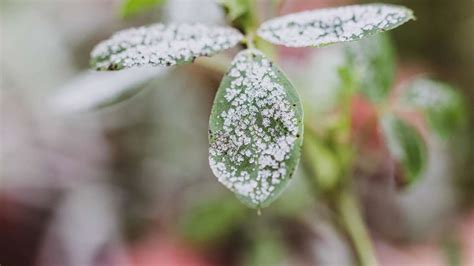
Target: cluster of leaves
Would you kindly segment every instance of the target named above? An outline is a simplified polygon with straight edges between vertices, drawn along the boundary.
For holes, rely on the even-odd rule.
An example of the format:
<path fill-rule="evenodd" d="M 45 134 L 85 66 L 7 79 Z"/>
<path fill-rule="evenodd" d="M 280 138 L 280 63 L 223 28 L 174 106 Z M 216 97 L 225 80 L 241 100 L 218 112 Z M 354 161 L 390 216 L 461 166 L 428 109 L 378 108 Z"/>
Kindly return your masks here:
<path fill-rule="evenodd" d="M 391 92 L 394 85 L 394 75 L 395 69 L 394 50 L 388 37 L 382 34 L 372 38 L 368 38 L 352 44 L 346 47 L 348 65 L 351 67 L 356 90 L 370 100 L 377 111 L 378 123 L 388 149 L 392 157 L 400 164 L 403 171 L 403 184 L 409 184 L 418 179 L 423 172 L 427 161 L 427 145 L 425 140 L 429 136 L 424 136 L 419 131 L 425 125 L 415 125 L 406 119 L 405 113 L 421 117 L 427 122 L 427 132 L 434 134 L 442 139 L 446 139 L 461 129 L 465 121 L 464 112 L 464 105 L 460 95 L 450 86 L 423 76 L 414 78 L 411 82 L 400 88 L 401 95 L 396 95 Z"/>
<path fill-rule="evenodd" d="M 337 88 L 333 87 L 328 88 L 339 92 L 339 100 L 335 107 L 339 112 L 337 118 L 332 117 L 332 125 L 324 129 L 322 134 L 317 134 L 311 139 L 305 139 L 305 157 L 306 167 L 316 179 L 318 187 L 323 190 L 334 188 L 347 174 L 346 170 L 351 167 L 351 156 L 364 152 L 353 148 L 352 141 L 362 141 L 357 139 L 346 140 L 350 137 L 340 135 L 357 129 L 348 127 L 346 109 L 350 103 L 343 101 L 347 98 L 356 95 L 356 99 L 363 99 L 363 109 L 368 107 L 371 117 L 358 117 L 357 113 L 351 114 L 352 119 L 359 120 L 354 123 L 363 123 L 365 137 L 372 138 L 371 142 L 380 153 L 380 149 L 386 149 L 401 171 L 401 176 L 396 181 L 403 186 L 409 185 L 421 177 L 426 167 L 428 156 L 428 147 L 427 140 L 432 137 L 446 141 L 460 132 L 465 124 L 465 112 L 462 98 L 453 87 L 438 81 L 433 80 L 423 76 L 414 77 L 410 82 L 403 84 L 396 91 L 392 90 L 395 85 L 394 77 L 396 66 L 393 46 L 387 33 L 378 35 L 339 46 L 333 51 L 342 58 L 333 68 L 334 73 L 338 71 L 338 79 Z M 309 120 L 308 124 L 322 125 Z M 382 137 L 382 143 L 377 143 L 378 137 Z M 351 132 L 355 138 L 359 137 L 356 132 Z M 341 142 L 337 140 L 342 138 L 346 138 Z M 379 147 L 383 143 L 386 147 Z M 327 111 L 321 112 L 327 115 Z"/>
<path fill-rule="evenodd" d="M 258 49 L 250 48 L 237 54 L 221 83 L 215 98 L 210 118 L 209 133 L 210 148 L 209 157 L 211 168 L 218 179 L 249 206 L 259 208 L 269 205 L 285 188 L 299 162 L 303 137 L 303 110 L 297 91 L 282 71 Z M 176 24 L 168 25 L 158 24 L 120 32 L 96 47 L 92 53 L 92 67 L 101 70 L 113 70 L 150 65 L 155 66 L 168 66 L 193 62 L 196 57 L 213 55 L 240 43 L 253 47 L 252 29 L 246 25 L 250 1 L 227 0 L 221 3 L 230 11 L 231 20 L 244 22 L 238 29 L 246 33 L 246 37 L 234 28 L 199 24 Z M 292 47 L 318 47 L 340 42 L 356 41 L 371 35 L 398 27 L 413 18 L 411 10 L 401 6 L 378 4 L 369 4 L 316 10 L 292 14 L 267 21 L 254 30 L 260 37 L 274 44 Z M 386 103 L 393 80 L 393 53 L 383 39 L 374 47 L 362 42 L 351 45 L 347 52 L 348 64 L 346 74 L 360 92 L 376 103 Z M 424 167 L 426 148 L 418 130 L 394 113 L 388 112 L 380 116 L 381 123 L 391 154 L 403 165 L 409 180 L 418 177 Z M 450 100 L 445 100 L 444 93 L 451 94 L 445 86 L 425 81 L 421 85 L 434 89 L 443 95 L 424 103 L 426 94 L 416 81 L 407 92 L 406 105 L 426 112 L 432 127 L 445 136 L 448 127 L 458 116 L 459 99 L 453 93 Z M 316 153 L 324 152 L 324 147 L 310 139 L 311 145 Z M 322 166 L 317 171 L 334 171 Z M 332 165 L 330 161 L 320 165 Z"/>

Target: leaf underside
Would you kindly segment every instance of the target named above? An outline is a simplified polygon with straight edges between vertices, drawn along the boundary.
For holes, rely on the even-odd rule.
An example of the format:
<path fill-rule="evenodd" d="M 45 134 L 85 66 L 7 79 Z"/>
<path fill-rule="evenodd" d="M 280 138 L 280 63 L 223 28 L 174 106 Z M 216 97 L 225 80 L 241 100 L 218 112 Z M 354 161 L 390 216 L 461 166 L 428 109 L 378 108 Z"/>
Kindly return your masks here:
<path fill-rule="evenodd" d="M 129 69 L 118 72 L 102 72 L 88 71 L 78 76 L 66 85 L 59 89 L 57 94 L 53 97 L 51 102 L 52 108 L 63 113 L 81 113 L 96 110 L 118 103 L 135 95 L 143 89 L 150 80 L 166 75 L 168 68 L 151 68 Z"/>
<path fill-rule="evenodd" d="M 268 41 L 273 43 L 290 47 L 305 47 L 312 46 L 319 47 L 334 43 L 352 41 L 380 32 L 390 30 L 397 27 L 414 18 L 413 13 L 410 9 L 401 6 L 384 4 L 369 4 L 365 5 L 356 5 L 333 8 L 322 9 L 291 14 L 273 19 L 265 22 L 261 25 L 258 31 L 259 36 Z"/>
<path fill-rule="evenodd" d="M 289 81 L 277 67 L 259 51 L 251 49 L 240 52 L 235 58 L 229 71 L 223 79 L 215 98 L 210 119 L 209 139 L 210 143 L 209 160 L 212 171 L 217 177 L 219 181 L 232 191 L 245 203 L 251 207 L 265 207 L 279 195 L 291 178 L 299 159 L 303 133 L 303 116 L 302 107 L 296 91 Z"/>
<path fill-rule="evenodd" d="M 236 30 L 229 27 L 209 26 L 202 24 L 172 24 L 168 25 L 160 24 L 153 24 L 153 25 L 119 31 L 109 39 L 98 44 L 93 50 L 91 54 L 91 66 L 98 70 L 117 70 L 148 65 L 155 66 L 169 66 L 193 62 L 196 57 L 203 56 L 211 56 L 235 45 L 243 39 L 242 34 Z"/>
<path fill-rule="evenodd" d="M 392 115 L 385 115 L 382 119 L 381 123 L 384 137 L 389 151 L 393 158 L 400 162 L 404 171 L 405 183 L 410 184 L 418 179 L 425 168 L 427 156 L 427 150 L 426 145 L 423 139 L 416 129 L 402 120 Z"/>

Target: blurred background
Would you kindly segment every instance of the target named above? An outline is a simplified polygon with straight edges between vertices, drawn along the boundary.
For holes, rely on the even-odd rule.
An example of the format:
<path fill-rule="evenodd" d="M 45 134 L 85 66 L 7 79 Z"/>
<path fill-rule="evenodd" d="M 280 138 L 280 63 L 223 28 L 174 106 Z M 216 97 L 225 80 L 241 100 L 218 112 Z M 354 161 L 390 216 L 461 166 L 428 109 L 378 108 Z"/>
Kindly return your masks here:
<path fill-rule="evenodd" d="M 244 206 L 216 180 L 209 168 L 207 130 L 211 104 L 223 72 L 198 64 L 172 68 L 148 68 L 109 73 L 88 71 L 90 50 L 119 29 L 161 21 L 198 22 L 225 24 L 225 14 L 213 0 L 170 0 L 141 14 L 124 18 L 120 0 L 0 0 L 0 243 L 0 262 L 1 266 L 40 265 L 70 265 L 355 265 L 354 258 L 345 240 L 327 219 L 329 209 L 315 201 L 299 170 L 291 185 L 275 203 L 258 216 L 256 212 Z M 396 189 L 384 170 L 356 179 L 357 186 L 378 259 L 382 265 L 474 265 L 474 149 L 472 128 L 468 128 L 465 135 L 448 142 L 430 138 L 428 166 L 423 177 L 415 186 L 402 190 Z M 457 87 L 472 114 L 474 93 L 474 0 L 394 0 L 381 2 L 402 4 L 413 9 L 418 19 L 396 30 L 391 34 L 397 53 L 396 84 L 402 84 L 417 74 L 428 73 Z M 331 47 L 320 49 L 278 49 L 278 63 L 301 90 L 309 90 L 315 106 L 330 105 L 331 95 L 318 90 L 332 80 L 328 68 L 337 57 Z M 258 4 L 262 18 L 304 10 L 359 2 L 350 0 L 308 0 L 262 1 Z M 229 61 L 238 48 L 216 58 Z M 103 107 L 103 99 L 126 99 Z M 355 104 L 355 116 L 365 113 Z"/>

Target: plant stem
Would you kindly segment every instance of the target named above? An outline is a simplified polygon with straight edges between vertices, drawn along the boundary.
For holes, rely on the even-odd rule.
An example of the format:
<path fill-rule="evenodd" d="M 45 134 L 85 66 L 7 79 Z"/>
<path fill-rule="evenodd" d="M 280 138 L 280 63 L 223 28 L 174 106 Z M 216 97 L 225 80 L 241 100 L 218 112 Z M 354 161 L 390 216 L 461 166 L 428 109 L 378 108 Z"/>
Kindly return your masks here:
<path fill-rule="evenodd" d="M 254 32 L 251 31 L 246 34 L 246 45 L 248 49 L 255 49 Z"/>
<path fill-rule="evenodd" d="M 378 265 L 370 237 L 363 219 L 355 196 L 349 191 L 342 190 L 336 194 L 335 202 L 341 225 L 350 241 L 354 252 L 360 265 L 363 266 L 374 266 Z"/>

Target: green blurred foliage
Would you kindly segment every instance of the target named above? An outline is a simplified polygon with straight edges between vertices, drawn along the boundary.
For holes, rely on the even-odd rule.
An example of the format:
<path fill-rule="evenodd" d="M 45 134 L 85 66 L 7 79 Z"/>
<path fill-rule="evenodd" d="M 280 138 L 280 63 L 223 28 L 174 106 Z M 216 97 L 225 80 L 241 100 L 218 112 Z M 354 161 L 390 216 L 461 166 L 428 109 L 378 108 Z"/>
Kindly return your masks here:
<path fill-rule="evenodd" d="M 242 31 L 246 31 L 251 28 L 255 26 L 256 23 L 254 15 L 255 9 L 254 11 L 253 0 L 216 0 L 224 9 L 227 15 L 227 17 L 231 25 L 237 28 Z"/>
<path fill-rule="evenodd" d="M 276 230 L 270 230 L 270 228 L 265 228 L 257 227 L 258 231 L 252 236 L 253 242 L 247 248 L 247 254 L 244 255 L 244 260 L 242 265 L 249 266 L 276 265 L 281 265 L 284 261 L 286 252 L 287 252 L 282 240 Z"/>
<path fill-rule="evenodd" d="M 238 19 L 245 15 L 248 11 L 249 10 L 251 5 L 251 1 L 249 0 L 218 0 L 218 1 L 227 11 L 228 18 L 233 21 Z"/>
<path fill-rule="evenodd" d="M 349 169 L 351 166 L 351 160 L 353 153 L 351 146 L 344 141 L 341 141 L 340 131 L 333 128 L 329 128 L 328 135 L 320 136 L 307 130 L 307 137 L 303 146 L 303 165 L 304 165 L 310 180 L 312 180 L 316 189 L 321 192 L 326 192 L 331 191 L 337 187 L 347 176 Z"/>
<path fill-rule="evenodd" d="M 420 177 L 426 165 L 427 159 L 427 150 L 426 145 L 423 139 L 416 129 L 405 121 L 390 114 L 387 114 L 381 118 L 381 123 L 383 132 L 388 149 L 393 157 L 400 162 L 404 171 L 404 178 L 403 182 L 408 185 L 412 184 L 414 182 Z"/>
<path fill-rule="evenodd" d="M 462 97 L 456 89 L 449 85 L 444 83 L 434 81 L 427 79 L 421 78 L 413 81 L 404 92 L 402 101 L 409 106 L 418 109 L 424 114 L 429 125 L 433 132 L 444 139 L 446 139 L 465 127 L 466 123 L 466 108 Z"/>
<path fill-rule="evenodd" d="M 248 217 L 249 209 L 242 205 L 236 198 L 224 197 L 205 201 L 195 204 L 186 212 L 181 220 L 180 227 L 184 237 L 192 242 L 200 245 L 207 246 L 229 237 L 232 233 L 236 232 L 240 226 L 244 223 L 246 218 Z"/>
<path fill-rule="evenodd" d="M 324 190 L 329 190 L 335 187 L 338 182 L 340 181 L 341 173 L 340 173 L 342 169 L 339 160 L 334 152 L 318 140 L 319 139 L 308 137 L 304 144 L 304 156 L 303 163 L 307 165 L 306 167 L 311 170 L 311 174 L 317 183 L 316 186 Z"/>
<path fill-rule="evenodd" d="M 387 33 L 383 33 L 351 43 L 346 45 L 347 57 L 348 65 L 354 69 L 353 74 L 356 81 L 357 90 L 362 92 L 367 97 L 374 102 L 380 102 L 386 99 L 392 88 L 395 74 L 395 61 L 394 50 L 389 36 Z"/>
<path fill-rule="evenodd" d="M 458 0 L 454 1 L 438 0 L 389 0 L 384 2 L 404 5 L 414 10 L 417 18 L 416 23 L 411 23 L 410 27 L 406 27 L 402 30 L 394 30 L 393 34 L 400 57 L 404 62 L 418 62 L 429 68 L 437 79 L 441 79 L 455 86 L 465 98 L 466 102 L 474 102 L 474 46 L 474 0 Z M 469 124 L 465 140 L 457 139 L 462 142 L 461 146 L 466 151 L 458 161 L 459 168 L 464 170 L 453 174 L 459 177 L 459 186 L 464 193 L 468 205 L 474 204 L 474 194 L 470 191 L 474 190 L 474 139 L 472 135 L 474 124 L 474 105 L 471 104 L 467 106 Z M 362 0 L 359 2 L 378 2 L 374 0 Z"/>
<path fill-rule="evenodd" d="M 156 7 L 160 7 L 165 4 L 167 0 L 124 0 L 121 6 L 120 13 L 122 17 L 127 18 L 138 15 L 145 12 L 148 12 L 155 9 Z"/>

